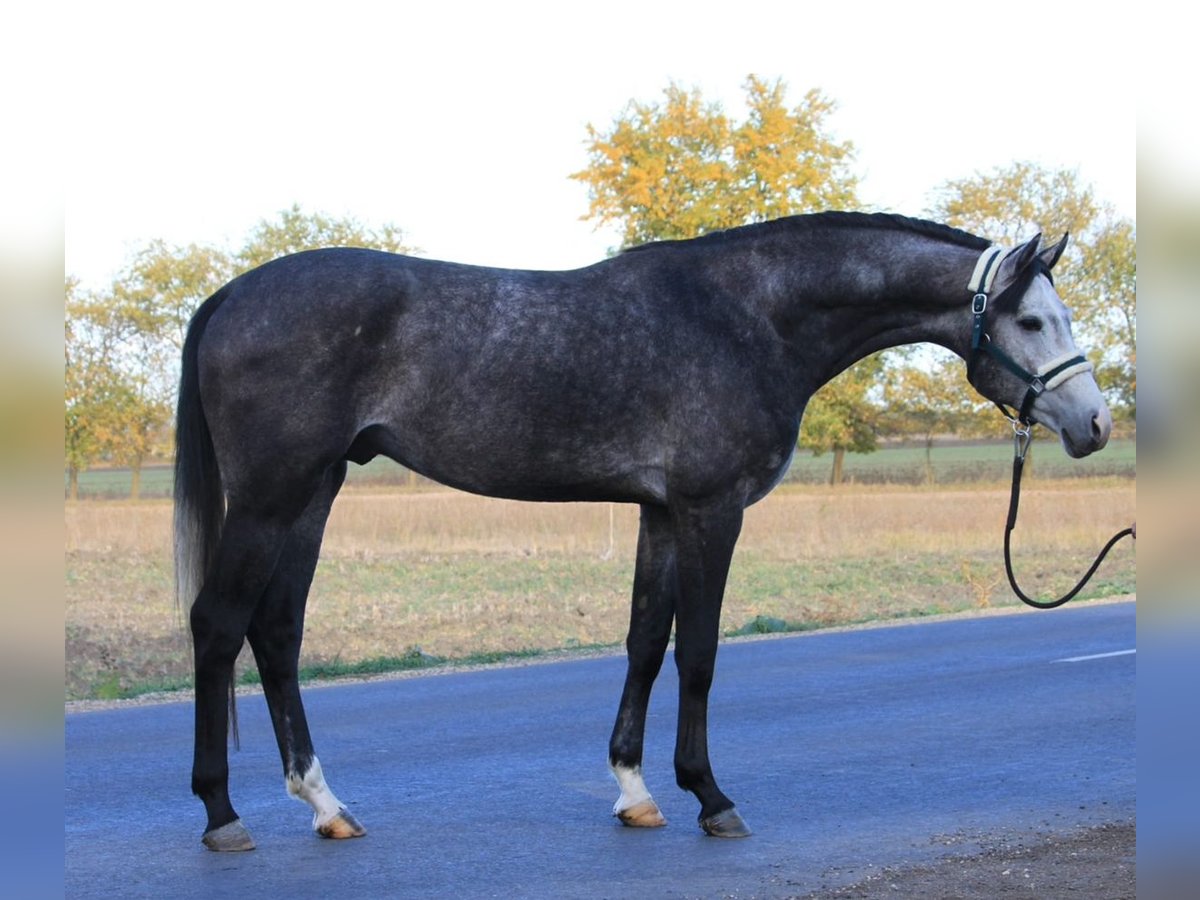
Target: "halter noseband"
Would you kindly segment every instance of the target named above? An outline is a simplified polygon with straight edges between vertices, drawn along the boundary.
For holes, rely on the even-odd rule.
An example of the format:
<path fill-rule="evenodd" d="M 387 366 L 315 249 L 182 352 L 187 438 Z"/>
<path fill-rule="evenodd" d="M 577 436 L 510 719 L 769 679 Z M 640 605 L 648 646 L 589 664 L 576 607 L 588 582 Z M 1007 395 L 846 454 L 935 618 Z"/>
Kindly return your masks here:
<path fill-rule="evenodd" d="M 1075 375 L 1093 370 L 1093 365 L 1078 353 L 1067 353 L 1040 366 L 1036 373 L 1029 372 L 995 344 L 985 329 L 989 294 L 1001 264 L 1011 251 L 998 245 L 986 249 L 977 262 L 967 288 L 972 295 L 972 312 L 974 317 L 968 366 L 969 372 L 974 368 L 981 351 L 993 357 L 1028 387 L 1019 409 L 1015 414 L 998 401 L 992 401 L 1011 422 L 1027 427 L 1035 423 L 1031 415 L 1032 407 L 1037 398 L 1046 391 L 1054 389 Z"/>

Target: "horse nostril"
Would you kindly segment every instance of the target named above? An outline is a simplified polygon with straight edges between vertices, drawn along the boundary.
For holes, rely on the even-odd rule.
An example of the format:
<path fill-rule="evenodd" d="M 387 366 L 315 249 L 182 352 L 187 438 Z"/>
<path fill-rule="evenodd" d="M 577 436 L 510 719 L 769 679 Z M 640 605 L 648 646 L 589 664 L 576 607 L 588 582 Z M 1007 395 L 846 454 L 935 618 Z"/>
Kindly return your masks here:
<path fill-rule="evenodd" d="M 1097 447 L 1103 447 L 1106 443 L 1111 431 L 1112 424 L 1111 417 L 1107 414 L 1107 410 L 1100 410 L 1093 417 L 1091 423 L 1092 438 Z"/>

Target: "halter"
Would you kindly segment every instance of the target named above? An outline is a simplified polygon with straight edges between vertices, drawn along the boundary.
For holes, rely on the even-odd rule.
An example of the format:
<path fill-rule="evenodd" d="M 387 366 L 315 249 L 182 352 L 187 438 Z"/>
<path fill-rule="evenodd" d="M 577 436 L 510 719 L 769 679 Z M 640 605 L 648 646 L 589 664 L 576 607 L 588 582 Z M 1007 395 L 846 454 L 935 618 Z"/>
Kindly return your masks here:
<path fill-rule="evenodd" d="M 1011 534 L 1016 525 L 1023 468 L 1026 455 L 1032 440 L 1032 428 L 1036 421 L 1030 416 L 1033 404 L 1044 391 L 1052 390 L 1075 375 L 1094 370 L 1093 366 L 1082 355 L 1067 353 L 1039 366 L 1037 373 L 1030 373 L 994 344 L 984 329 L 989 293 L 1000 265 L 1011 251 L 1001 247 L 991 246 L 980 256 L 967 287 L 972 296 L 973 327 L 968 367 L 969 374 L 982 351 L 988 353 L 1028 386 L 1018 413 L 1014 414 L 1003 404 L 993 401 L 1012 424 L 1014 432 L 1014 456 L 1012 485 L 1004 538 L 1004 558 L 1007 577 L 1016 596 L 1029 606 L 1041 609 L 1055 608 L 1069 601 L 1084 587 L 1113 546 L 1124 537 L 1131 536 L 1136 540 L 1136 525 L 1124 529 L 1112 537 L 1102 549 L 1084 575 L 1069 592 L 1054 600 L 1040 600 L 1027 596 L 1017 584 L 1011 560 Z"/>
<path fill-rule="evenodd" d="M 997 401 L 993 401 L 1005 416 L 1017 427 L 1018 423 L 1027 428 L 1036 422 L 1031 415 L 1032 407 L 1038 397 L 1047 390 L 1052 390 L 1076 375 L 1093 370 L 1093 365 L 1080 354 L 1068 352 L 1038 367 L 1035 373 L 1029 372 L 995 344 L 985 329 L 989 295 L 996 275 L 1003 261 L 1011 251 L 998 245 L 986 249 L 977 262 L 967 288 L 972 295 L 973 326 L 968 367 L 973 370 L 980 352 L 986 352 L 1022 381 L 1028 388 L 1018 411 L 1014 413 Z"/>

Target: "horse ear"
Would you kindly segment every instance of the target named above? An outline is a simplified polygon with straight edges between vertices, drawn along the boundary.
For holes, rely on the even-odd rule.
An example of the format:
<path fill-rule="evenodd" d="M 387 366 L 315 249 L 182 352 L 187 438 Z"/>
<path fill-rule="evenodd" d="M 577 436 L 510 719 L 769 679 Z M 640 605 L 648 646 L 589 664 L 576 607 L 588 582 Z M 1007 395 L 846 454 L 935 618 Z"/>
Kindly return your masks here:
<path fill-rule="evenodd" d="M 1066 248 L 1069 237 L 1069 233 L 1065 233 L 1059 242 L 1053 246 L 1042 251 L 1039 255 L 1040 259 L 1047 269 L 1052 269 L 1062 255 Z"/>
<path fill-rule="evenodd" d="M 1033 260 L 1038 254 L 1041 237 L 1040 232 L 1030 240 L 1014 249 L 1009 256 L 1011 263 L 1011 270 L 1014 274 L 1022 272 Z"/>

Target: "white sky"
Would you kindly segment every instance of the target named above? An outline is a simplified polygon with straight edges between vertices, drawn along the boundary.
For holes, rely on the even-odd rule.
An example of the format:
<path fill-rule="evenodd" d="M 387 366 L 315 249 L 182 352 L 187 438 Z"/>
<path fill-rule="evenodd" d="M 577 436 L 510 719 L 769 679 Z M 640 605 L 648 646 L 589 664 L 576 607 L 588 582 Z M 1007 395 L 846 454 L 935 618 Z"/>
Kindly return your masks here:
<path fill-rule="evenodd" d="M 66 269 L 90 287 L 103 287 L 146 240 L 237 245 L 256 222 L 292 205 L 399 227 L 429 257 L 512 267 L 569 268 L 598 260 L 618 239 L 586 222 L 587 188 L 566 176 L 586 166 L 586 124 L 606 128 L 629 100 L 657 101 L 669 81 L 696 87 L 740 120 L 744 77 L 783 78 L 792 106 L 813 86 L 839 105 L 829 124 L 838 139 L 854 141 L 863 204 L 921 215 L 939 183 L 1021 160 L 1073 169 L 1122 215 L 1135 216 L 1136 142 L 1135 88 L 1127 66 L 1133 38 L 1116 5 L 802 2 L 547 2 L 262 2 L 211 0 L 205 3 L 73 4 L 62 51 L 71 61 L 65 116 Z"/>

